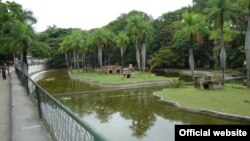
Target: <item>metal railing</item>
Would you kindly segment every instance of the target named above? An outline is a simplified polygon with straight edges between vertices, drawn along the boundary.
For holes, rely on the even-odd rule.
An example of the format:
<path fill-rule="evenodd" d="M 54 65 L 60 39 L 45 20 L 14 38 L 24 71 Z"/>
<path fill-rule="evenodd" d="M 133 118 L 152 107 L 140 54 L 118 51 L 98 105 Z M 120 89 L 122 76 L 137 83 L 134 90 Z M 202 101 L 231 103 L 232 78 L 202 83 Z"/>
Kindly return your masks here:
<path fill-rule="evenodd" d="M 39 118 L 43 119 L 45 122 L 45 124 L 50 131 L 53 135 L 54 138 L 58 141 L 107 141 L 107 140 L 103 135 L 93 128 L 88 124 L 80 119 L 67 108 L 47 92 L 29 77 L 16 67 L 15 68 L 16 74 L 27 91 L 27 95 L 28 95 L 35 99 L 35 100 L 37 104 L 39 114 Z"/>

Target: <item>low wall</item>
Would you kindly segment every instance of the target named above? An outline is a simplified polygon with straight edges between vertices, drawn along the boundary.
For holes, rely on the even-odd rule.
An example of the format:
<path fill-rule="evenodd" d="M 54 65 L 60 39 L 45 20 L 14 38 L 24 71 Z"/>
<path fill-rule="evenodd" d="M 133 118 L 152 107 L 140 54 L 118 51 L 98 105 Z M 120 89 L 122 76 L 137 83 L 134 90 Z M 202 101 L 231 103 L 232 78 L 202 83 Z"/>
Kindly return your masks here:
<path fill-rule="evenodd" d="M 36 65 L 33 65 L 29 66 L 28 74 L 30 74 L 44 70 L 47 70 L 48 69 L 48 65 L 46 64 L 40 64 Z"/>

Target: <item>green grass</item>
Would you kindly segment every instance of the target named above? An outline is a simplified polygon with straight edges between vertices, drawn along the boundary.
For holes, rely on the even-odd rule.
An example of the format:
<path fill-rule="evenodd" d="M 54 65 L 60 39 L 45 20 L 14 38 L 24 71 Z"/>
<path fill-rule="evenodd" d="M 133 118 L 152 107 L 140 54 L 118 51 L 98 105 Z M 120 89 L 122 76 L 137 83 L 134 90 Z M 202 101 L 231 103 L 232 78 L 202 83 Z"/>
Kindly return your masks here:
<path fill-rule="evenodd" d="M 157 92 L 158 95 L 163 96 L 164 99 L 174 101 L 181 105 L 181 106 L 189 108 L 204 109 L 210 109 L 216 111 L 246 116 L 250 116 L 250 89 L 248 89 L 242 86 L 238 85 L 226 84 L 228 85 L 225 85 L 224 89 L 218 90 L 201 90 L 197 88 L 190 87 L 184 88 L 168 88 L 161 91 Z"/>
<path fill-rule="evenodd" d="M 80 78 L 84 78 L 96 81 L 103 83 L 114 83 L 118 84 L 127 83 L 132 83 L 145 81 L 156 80 L 169 80 L 171 81 L 173 77 L 165 78 L 167 77 L 161 76 L 156 76 L 155 74 L 149 73 L 145 73 L 135 72 L 134 76 L 129 78 L 125 78 L 122 74 L 107 74 L 92 72 L 85 72 L 77 70 L 73 70 L 72 74 Z"/>

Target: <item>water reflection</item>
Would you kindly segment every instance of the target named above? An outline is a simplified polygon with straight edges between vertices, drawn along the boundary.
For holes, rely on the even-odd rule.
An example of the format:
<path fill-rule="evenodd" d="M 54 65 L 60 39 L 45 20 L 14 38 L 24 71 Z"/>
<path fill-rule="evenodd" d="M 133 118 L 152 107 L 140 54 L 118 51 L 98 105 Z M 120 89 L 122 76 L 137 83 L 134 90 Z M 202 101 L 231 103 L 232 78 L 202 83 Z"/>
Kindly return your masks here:
<path fill-rule="evenodd" d="M 61 96 L 55 95 L 63 104 L 80 117 L 102 133 L 112 141 L 174 141 L 174 125 L 179 124 L 250 124 L 250 123 L 247 123 L 216 118 L 210 116 L 185 112 L 179 110 L 174 107 L 159 102 L 158 98 L 153 97 L 152 94 L 155 91 L 162 89 L 163 88 L 142 88 L 138 89 L 134 89 L 119 91 L 100 92 L 88 94 L 76 95 L 72 96 L 68 95 Z M 84 91 L 100 90 L 101 88 L 94 86 L 88 84 L 77 80 L 73 80 L 68 77 L 67 72 L 59 71 L 55 72 L 50 72 L 43 74 L 43 79 L 38 82 L 40 85 L 52 94 L 59 93 L 68 93 Z"/>
<path fill-rule="evenodd" d="M 81 81 L 77 79 L 70 79 L 67 72 L 65 71 L 51 71 L 53 72 L 44 73 L 39 76 L 39 79 L 38 84 L 42 87 L 46 89 L 49 93 L 56 94 L 67 93 L 71 93 L 87 91 L 100 90 L 101 88 L 97 86 L 93 85 L 91 85 L 83 81 Z"/>
<path fill-rule="evenodd" d="M 143 89 L 126 90 L 122 91 L 110 92 L 104 92 L 100 94 L 87 94 L 75 96 L 62 96 L 57 98 L 61 101 L 75 113 L 76 113 L 85 121 L 89 123 L 99 130 L 108 137 L 112 140 L 126 141 L 128 140 L 132 141 L 136 141 L 140 140 L 147 141 L 158 140 L 156 141 L 167 140 L 174 140 L 174 125 L 177 124 L 244 124 L 239 122 L 221 119 L 203 115 L 183 112 L 171 106 L 160 103 L 158 99 L 152 96 L 152 92 L 159 89 L 147 89 L 143 88 Z"/>

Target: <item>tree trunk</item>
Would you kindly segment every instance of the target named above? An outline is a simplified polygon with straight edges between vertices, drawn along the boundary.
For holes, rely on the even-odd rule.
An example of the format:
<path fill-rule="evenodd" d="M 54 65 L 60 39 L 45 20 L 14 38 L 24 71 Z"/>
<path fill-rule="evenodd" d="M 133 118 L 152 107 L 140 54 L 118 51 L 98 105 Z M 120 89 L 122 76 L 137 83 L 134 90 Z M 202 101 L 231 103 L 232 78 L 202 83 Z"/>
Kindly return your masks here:
<path fill-rule="evenodd" d="M 140 57 L 139 46 L 138 48 L 139 45 L 137 40 L 136 43 L 136 58 L 138 66 L 139 71 L 141 71 L 141 66 Z"/>
<path fill-rule="evenodd" d="M 24 74 L 28 74 L 28 67 L 27 54 L 27 49 L 26 46 L 22 53 L 22 56 L 21 67 Z"/>
<path fill-rule="evenodd" d="M 192 76 L 193 85 L 195 86 L 195 82 L 194 69 L 194 62 L 193 49 L 191 46 L 189 49 L 189 64 Z"/>
<path fill-rule="evenodd" d="M 249 12 L 248 20 L 247 33 L 246 31 L 245 43 L 246 57 L 246 61 L 247 75 L 247 87 L 250 88 L 250 14 Z"/>
<path fill-rule="evenodd" d="M 79 54 L 79 50 L 77 50 L 76 53 L 77 61 L 76 59 L 77 63 L 77 69 L 80 69 L 80 63 Z"/>
<path fill-rule="evenodd" d="M 123 69 L 123 57 L 124 51 L 123 47 L 120 48 L 121 54 L 121 63 Z"/>
<path fill-rule="evenodd" d="M 82 55 L 82 68 L 86 67 L 85 66 L 86 59 L 85 54 L 84 52 Z"/>
<path fill-rule="evenodd" d="M 69 69 L 69 65 L 67 52 L 65 52 L 65 59 L 68 70 Z"/>
<path fill-rule="evenodd" d="M 193 46 L 192 40 L 193 42 L 193 36 L 191 32 L 190 36 L 190 40 L 189 53 L 189 64 L 192 76 L 193 85 L 195 86 L 195 82 L 194 69 L 194 62 L 193 49 L 192 44 Z"/>
<path fill-rule="evenodd" d="M 99 64 L 101 68 L 102 66 L 102 47 L 98 47 L 98 52 Z"/>
<path fill-rule="evenodd" d="M 73 50 L 73 54 L 74 66 L 74 70 L 76 67 L 76 52 L 74 48 Z"/>
<path fill-rule="evenodd" d="M 224 41 L 222 41 L 222 47 L 220 53 L 220 60 L 221 64 L 222 74 L 221 80 L 222 82 L 221 83 L 223 87 L 224 85 L 224 80 L 225 82 L 224 78 L 226 63 L 226 53 L 224 43 Z"/>
<path fill-rule="evenodd" d="M 140 56 L 139 49 L 140 48 L 136 47 L 136 58 L 138 66 L 139 71 L 141 71 L 141 67 Z"/>
<path fill-rule="evenodd" d="M 83 67 L 87 66 L 86 65 L 86 55 L 87 54 L 83 53 Z"/>
<path fill-rule="evenodd" d="M 142 43 L 141 55 L 142 59 L 142 71 L 145 72 L 146 58 L 146 44 L 144 43 Z"/>

